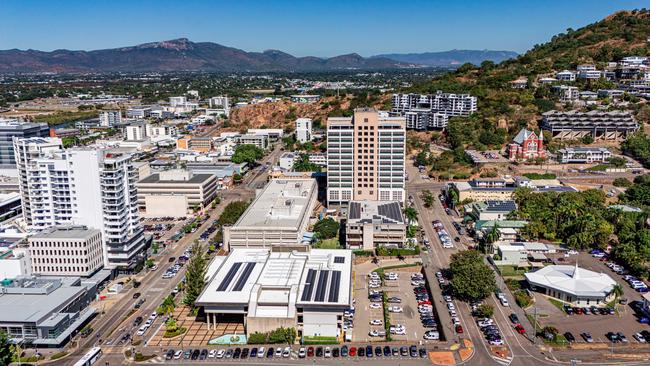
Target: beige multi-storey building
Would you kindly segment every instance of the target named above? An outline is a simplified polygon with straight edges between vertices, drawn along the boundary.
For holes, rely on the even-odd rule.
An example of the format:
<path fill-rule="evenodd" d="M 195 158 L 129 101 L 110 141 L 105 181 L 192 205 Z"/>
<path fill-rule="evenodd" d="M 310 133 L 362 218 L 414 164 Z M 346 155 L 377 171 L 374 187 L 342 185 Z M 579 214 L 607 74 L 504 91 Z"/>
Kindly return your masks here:
<path fill-rule="evenodd" d="M 29 248 L 32 261 L 32 272 L 42 275 L 65 276 L 78 276 L 89 277 L 103 266 L 104 262 L 103 257 L 101 231 L 83 226 L 68 226 L 66 227 L 52 227 L 28 238 Z"/>
<path fill-rule="evenodd" d="M 350 203 L 346 223 L 346 248 L 353 249 L 373 250 L 377 247 L 402 247 L 406 241 L 406 223 L 402 214 L 402 210 L 401 205 L 397 202 L 355 201 Z"/>
<path fill-rule="evenodd" d="M 389 117 L 387 112 L 379 112 L 373 109 L 355 109 L 354 117 L 336 117 L 328 118 L 327 127 L 327 200 L 329 206 L 346 207 L 351 200 L 392 201 L 403 202 L 405 197 L 405 143 L 406 137 L 404 117 Z"/>
<path fill-rule="evenodd" d="M 144 211 L 144 217 L 184 217 L 193 209 L 201 209 L 207 206 L 216 197 L 217 179 L 214 174 L 194 174 L 190 171 L 178 169 L 174 169 L 150 175 L 137 183 L 139 208 Z"/>

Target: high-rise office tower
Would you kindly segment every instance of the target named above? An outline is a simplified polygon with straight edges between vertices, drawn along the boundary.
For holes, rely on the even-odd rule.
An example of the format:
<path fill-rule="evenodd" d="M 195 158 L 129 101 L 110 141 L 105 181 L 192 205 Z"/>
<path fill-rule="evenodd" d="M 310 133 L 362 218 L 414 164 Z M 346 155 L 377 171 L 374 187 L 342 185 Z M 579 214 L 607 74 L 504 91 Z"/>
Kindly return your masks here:
<path fill-rule="evenodd" d="M 389 117 L 387 112 L 379 112 L 373 109 L 355 109 L 353 117 L 332 117 L 327 120 L 327 205 L 344 207 L 352 200 L 396 201 L 403 202 L 405 197 L 405 154 L 406 134 L 404 117 Z"/>
<path fill-rule="evenodd" d="M 12 138 L 49 137 L 49 126 L 45 123 L 38 123 L 24 122 L 13 119 L 6 119 L 0 118 L 0 169 L 14 169 L 16 165 L 12 143 Z"/>

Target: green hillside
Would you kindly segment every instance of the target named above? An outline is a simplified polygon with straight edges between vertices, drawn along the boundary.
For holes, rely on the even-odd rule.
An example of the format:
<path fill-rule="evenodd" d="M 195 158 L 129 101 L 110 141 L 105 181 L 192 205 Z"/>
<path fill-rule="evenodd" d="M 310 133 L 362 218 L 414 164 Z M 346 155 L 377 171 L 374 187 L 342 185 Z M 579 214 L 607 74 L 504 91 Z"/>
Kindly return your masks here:
<path fill-rule="evenodd" d="M 430 93 L 440 90 L 457 93 L 469 93 L 478 97 L 478 112 L 468 118 L 452 118 L 444 137 L 447 143 L 457 150 L 456 154 L 448 153 L 439 161 L 433 163 L 434 170 L 448 169 L 452 161 L 462 163 L 461 148 L 470 147 L 479 149 L 500 148 L 523 126 L 528 126 L 536 129 L 538 120 L 543 112 L 553 109 L 570 108 L 562 105 L 547 85 L 538 87 L 534 84 L 538 77 L 553 74 L 564 69 L 574 69 L 580 63 L 595 63 L 601 70 L 609 61 L 616 61 L 625 56 L 638 55 L 650 55 L 650 10 L 641 10 L 618 12 L 598 22 L 576 30 L 570 29 L 553 37 L 548 43 L 537 45 L 523 55 L 496 65 L 488 60 L 477 67 L 467 63 L 454 72 L 428 82 L 411 87 L 404 92 Z M 612 82 L 602 79 L 594 81 L 579 80 L 573 83 L 582 90 L 595 90 L 615 87 Z M 631 107 L 640 122 L 647 123 L 650 111 L 649 107 L 630 95 Z M 528 89 L 512 89 L 510 82 L 520 78 L 528 78 Z"/>

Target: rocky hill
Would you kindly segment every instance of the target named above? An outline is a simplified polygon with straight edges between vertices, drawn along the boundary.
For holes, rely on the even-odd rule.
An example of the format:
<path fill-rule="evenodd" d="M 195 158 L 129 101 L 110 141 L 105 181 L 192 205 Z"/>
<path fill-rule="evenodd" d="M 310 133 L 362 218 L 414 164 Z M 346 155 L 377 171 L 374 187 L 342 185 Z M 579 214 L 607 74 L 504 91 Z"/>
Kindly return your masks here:
<path fill-rule="evenodd" d="M 386 69 L 412 66 L 407 64 L 384 58 L 365 58 L 355 54 L 342 55 L 330 58 L 306 57 L 296 57 L 278 50 L 269 50 L 262 52 L 250 52 L 209 42 L 193 42 L 184 38 L 167 41 L 148 43 L 130 47 L 89 51 L 56 50 L 51 52 L 15 49 L 0 51 L 0 73 L 63 72 L 106 72 L 185 71 L 265 72 L 272 71 L 321 71 L 343 69 Z"/>

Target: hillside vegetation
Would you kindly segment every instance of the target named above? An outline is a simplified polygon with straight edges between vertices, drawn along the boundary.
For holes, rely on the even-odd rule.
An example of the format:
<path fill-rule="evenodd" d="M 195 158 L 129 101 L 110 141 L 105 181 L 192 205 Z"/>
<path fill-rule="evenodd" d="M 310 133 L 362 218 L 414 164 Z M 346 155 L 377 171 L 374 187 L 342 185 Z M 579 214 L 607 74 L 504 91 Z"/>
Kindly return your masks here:
<path fill-rule="evenodd" d="M 408 88 L 405 92 L 432 93 L 438 90 L 455 93 L 468 93 L 478 97 L 478 112 L 467 118 L 452 118 L 444 137 L 453 149 L 463 149 L 469 146 L 479 149 L 500 148 L 522 127 L 526 126 L 536 129 L 540 114 L 549 110 L 565 108 L 551 92 L 549 86 L 536 86 L 536 79 L 564 69 L 574 69 L 579 63 L 594 63 L 600 69 L 608 62 L 620 60 L 623 56 L 638 55 L 650 55 L 647 40 L 650 36 L 650 12 L 644 9 L 636 11 L 627 11 L 614 14 L 601 21 L 576 30 L 570 29 L 553 37 L 548 43 L 537 45 L 521 56 L 498 64 L 487 61 L 478 66 L 465 64 L 453 72 L 425 83 Z M 602 79 L 594 81 L 579 80 L 574 83 L 582 90 L 594 90 L 614 87 L 613 83 Z M 647 123 L 650 111 L 645 103 L 632 103 L 631 107 L 636 114 L 639 122 Z M 512 89 L 510 82 L 525 77 L 528 81 L 528 89 Z M 453 160 L 452 151 L 445 157 Z M 460 157 L 459 150 L 455 155 Z"/>

